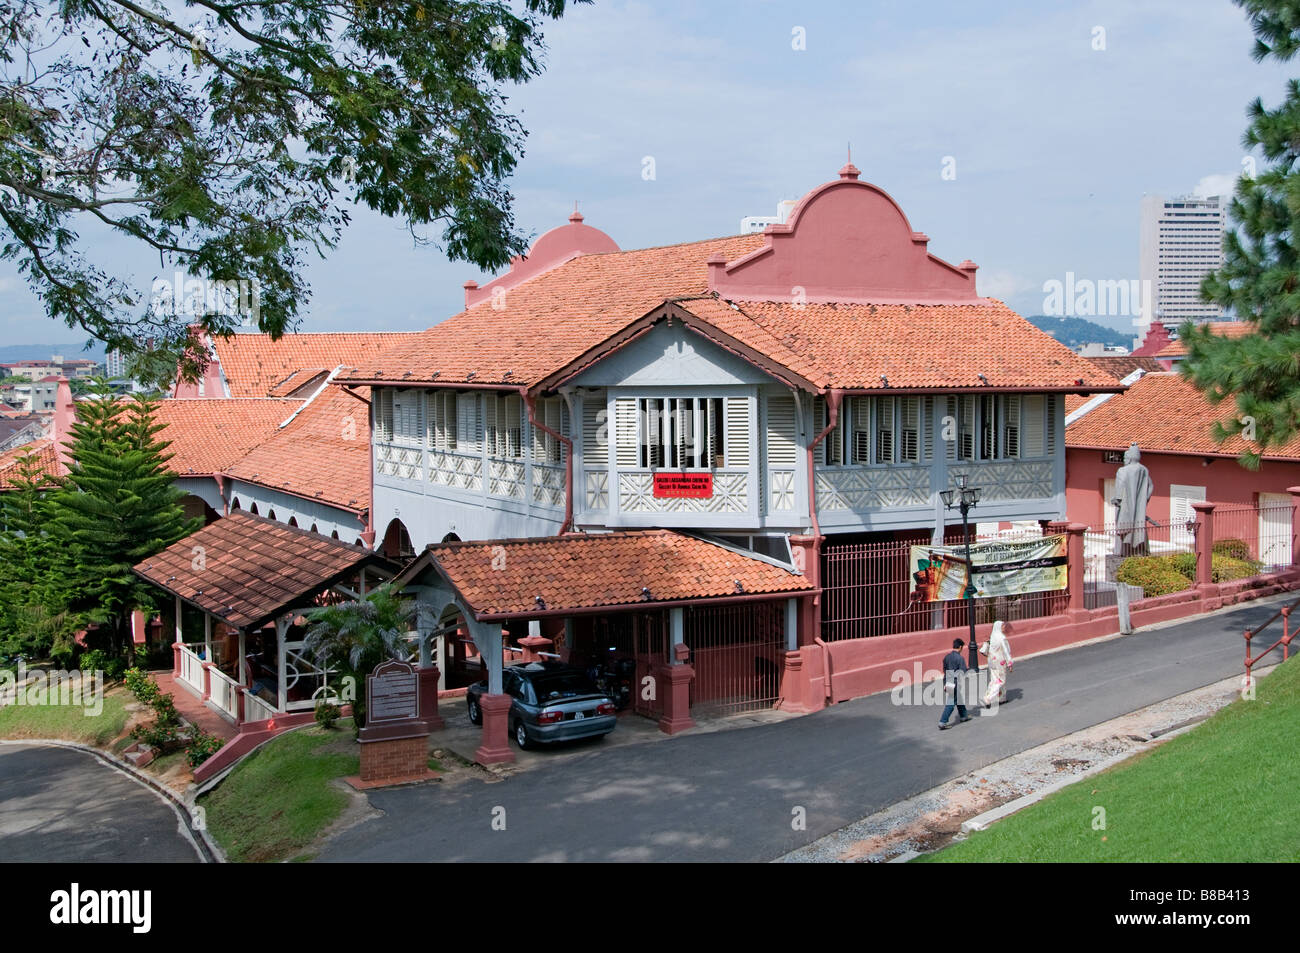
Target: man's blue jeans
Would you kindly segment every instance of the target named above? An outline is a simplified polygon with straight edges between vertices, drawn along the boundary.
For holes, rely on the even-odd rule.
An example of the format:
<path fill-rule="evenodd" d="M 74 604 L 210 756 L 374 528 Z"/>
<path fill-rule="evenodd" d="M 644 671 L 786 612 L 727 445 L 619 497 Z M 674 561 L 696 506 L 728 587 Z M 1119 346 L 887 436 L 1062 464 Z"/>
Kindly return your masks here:
<path fill-rule="evenodd" d="M 949 703 L 942 711 L 940 724 L 946 724 L 952 714 L 955 706 L 960 719 L 965 719 L 967 716 L 966 706 L 959 704 Z"/>

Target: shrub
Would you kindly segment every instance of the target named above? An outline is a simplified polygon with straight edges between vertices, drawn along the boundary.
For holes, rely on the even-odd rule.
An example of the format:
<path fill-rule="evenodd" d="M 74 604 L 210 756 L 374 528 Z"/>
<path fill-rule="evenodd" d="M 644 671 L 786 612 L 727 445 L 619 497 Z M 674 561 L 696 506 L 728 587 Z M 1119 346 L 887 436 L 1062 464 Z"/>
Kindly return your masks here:
<path fill-rule="evenodd" d="M 1179 553 L 1169 556 L 1152 558 L 1167 560 L 1172 568 L 1190 580 L 1195 580 L 1196 570 L 1196 553 Z"/>
<path fill-rule="evenodd" d="M 223 747 L 225 742 L 218 736 L 209 733 L 196 726 L 193 731 L 186 749 L 187 760 L 191 767 L 196 767 L 207 760 Z"/>
<path fill-rule="evenodd" d="M 1212 547 L 1212 554 L 1225 556 L 1238 560 L 1250 561 L 1250 549 L 1248 544 L 1241 539 L 1231 538 L 1226 538 L 1216 541 Z"/>
<path fill-rule="evenodd" d="M 332 702 L 322 700 L 315 706 L 315 720 L 322 728 L 331 729 L 335 727 L 335 723 L 342 713 L 339 706 Z"/>
<path fill-rule="evenodd" d="M 159 695 L 160 691 L 156 683 L 147 673 L 137 668 L 130 668 L 125 671 L 124 680 L 127 687 L 137 699 L 141 703 L 152 706 Z"/>
<path fill-rule="evenodd" d="M 1148 598 L 1184 591 L 1190 587 L 1192 580 L 1175 568 L 1170 557 L 1130 557 L 1123 562 L 1116 574 L 1117 581 L 1141 587 Z"/>
<path fill-rule="evenodd" d="M 113 681 L 121 681 L 127 668 L 126 661 L 120 657 L 115 657 L 108 660 L 103 667 L 104 672 L 106 679 Z"/>
<path fill-rule="evenodd" d="M 90 672 L 101 671 L 105 669 L 108 661 L 108 657 L 106 653 L 98 648 L 83 652 L 79 661 L 79 667 L 82 672 Z"/>
<path fill-rule="evenodd" d="M 162 754 L 176 749 L 181 741 L 179 723 L 166 724 L 156 721 L 150 725 L 137 725 L 131 732 L 131 737 L 140 744 L 155 748 Z"/>
<path fill-rule="evenodd" d="M 1246 578 L 1259 574 L 1263 565 L 1260 562 L 1246 558 L 1238 558 L 1216 552 L 1212 553 L 1211 568 L 1212 581 L 1217 583 Z"/>

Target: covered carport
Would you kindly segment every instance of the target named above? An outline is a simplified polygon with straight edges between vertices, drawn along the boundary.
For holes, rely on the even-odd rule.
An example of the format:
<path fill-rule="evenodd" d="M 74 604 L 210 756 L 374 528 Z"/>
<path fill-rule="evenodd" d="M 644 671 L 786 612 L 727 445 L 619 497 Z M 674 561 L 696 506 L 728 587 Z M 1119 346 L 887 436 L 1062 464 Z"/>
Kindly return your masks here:
<path fill-rule="evenodd" d="M 705 610 L 767 606 L 766 617 L 778 619 L 781 652 L 797 650 L 798 601 L 817 591 L 807 577 L 776 561 L 706 539 L 666 529 L 431 545 L 394 580 L 394 586 L 415 595 L 419 604 L 421 663 L 432 659 L 434 639 L 453 625 L 462 625 L 485 662 L 489 692 L 482 698 L 483 736 L 475 758 L 482 763 L 510 762 L 514 757 L 507 743 L 511 698 L 502 693 L 502 674 L 508 650 L 502 626 L 527 627 L 528 635 L 518 639 L 517 658 L 523 663 L 550 656 L 567 660 L 579 621 L 628 618 L 635 633 L 659 632 L 659 636 L 641 640 L 635 697 L 657 702 L 647 713 L 657 718 L 661 730 L 672 733 L 691 727 L 691 686 L 697 675 L 687 637 L 688 615 Z M 701 653 L 700 664 L 713 665 L 718 653 Z M 737 665 L 732 651 L 726 664 Z M 760 661 L 756 652 L 750 669 Z"/>
<path fill-rule="evenodd" d="M 332 692 L 328 674 L 302 652 L 302 638 L 293 639 L 294 620 L 303 612 L 329 602 L 363 598 L 369 587 L 393 577 L 399 567 L 381 555 L 360 547 L 236 510 L 134 566 L 132 571 L 174 597 L 176 616 L 173 676 L 234 725 L 265 721 L 283 713 L 311 710 L 319 696 Z M 184 604 L 203 612 L 204 640 L 185 643 L 181 623 Z"/>

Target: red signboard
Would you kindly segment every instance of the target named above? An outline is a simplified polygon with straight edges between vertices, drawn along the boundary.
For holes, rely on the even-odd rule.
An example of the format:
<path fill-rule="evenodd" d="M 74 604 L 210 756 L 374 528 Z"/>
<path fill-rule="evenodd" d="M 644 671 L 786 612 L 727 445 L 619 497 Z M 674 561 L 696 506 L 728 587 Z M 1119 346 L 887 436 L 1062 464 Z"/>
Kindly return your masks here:
<path fill-rule="evenodd" d="M 713 473 L 688 473 L 658 472 L 653 475 L 653 497 L 658 498 L 710 498 L 713 494 Z"/>

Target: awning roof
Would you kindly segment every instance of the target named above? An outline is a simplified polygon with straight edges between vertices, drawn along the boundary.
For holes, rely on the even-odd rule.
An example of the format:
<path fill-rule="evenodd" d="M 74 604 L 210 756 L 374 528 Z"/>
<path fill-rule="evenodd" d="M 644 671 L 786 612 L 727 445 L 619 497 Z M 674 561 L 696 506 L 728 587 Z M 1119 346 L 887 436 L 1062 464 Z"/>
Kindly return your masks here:
<path fill-rule="evenodd" d="M 487 621 L 560 615 L 603 608 L 613 611 L 692 601 L 725 602 L 751 599 L 757 596 L 805 595 L 816 589 L 806 577 L 777 563 L 713 542 L 664 529 L 523 539 L 449 543 L 430 546 L 393 581 L 396 588 L 414 581 L 431 566 L 447 579 L 476 620 Z"/>
<path fill-rule="evenodd" d="M 360 547 L 238 511 L 214 522 L 133 567 L 136 574 L 237 629 L 256 629 L 289 610 L 312 606 L 313 597 L 366 565 L 377 565 L 392 573 L 399 568 L 381 555 Z"/>

